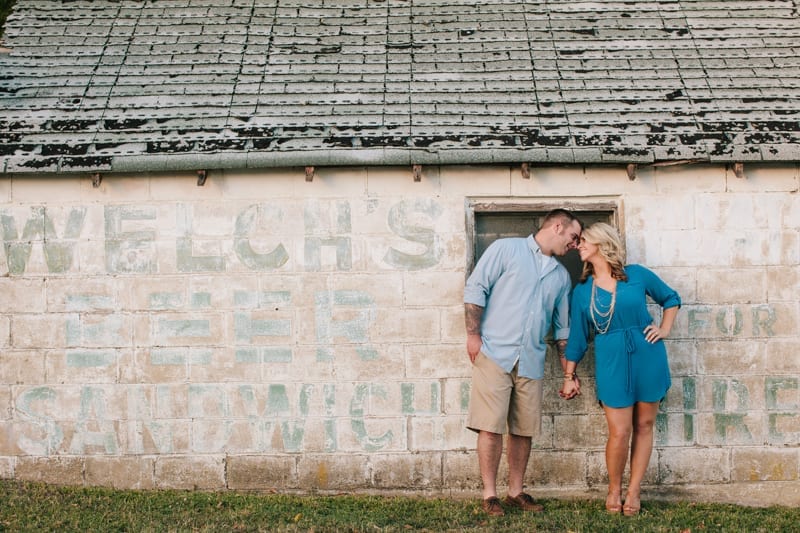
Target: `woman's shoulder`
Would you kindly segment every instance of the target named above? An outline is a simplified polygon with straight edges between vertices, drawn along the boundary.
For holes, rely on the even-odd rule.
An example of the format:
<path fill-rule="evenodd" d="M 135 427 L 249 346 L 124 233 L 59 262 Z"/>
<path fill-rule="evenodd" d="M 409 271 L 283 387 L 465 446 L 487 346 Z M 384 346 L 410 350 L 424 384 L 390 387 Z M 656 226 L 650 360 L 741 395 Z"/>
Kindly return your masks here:
<path fill-rule="evenodd" d="M 649 268 L 640 264 L 630 264 L 625 266 L 625 271 L 630 281 L 633 280 L 648 283 L 652 280 L 656 279 L 660 279 L 658 275 Z"/>
<path fill-rule="evenodd" d="M 574 287 L 572 292 L 577 293 L 581 294 L 584 293 L 589 293 L 591 289 L 593 281 L 592 276 L 589 276 L 585 281 L 579 281 Z"/>
<path fill-rule="evenodd" d="M 651 272 L 648 268 L 643 265 L 639 264 L 629 264 L 624 267 L 625 272 L 629 276 L 634 275 L 635 276 L 645 274 Z"/>

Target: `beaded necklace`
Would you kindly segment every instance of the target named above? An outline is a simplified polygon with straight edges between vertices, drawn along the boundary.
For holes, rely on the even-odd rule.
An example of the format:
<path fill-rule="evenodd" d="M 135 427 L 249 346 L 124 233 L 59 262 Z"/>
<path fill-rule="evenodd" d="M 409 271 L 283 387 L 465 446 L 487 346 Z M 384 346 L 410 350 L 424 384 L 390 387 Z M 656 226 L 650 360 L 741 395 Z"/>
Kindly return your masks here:
<path fill-rule="evenodd" d="M 611 301 L 607 309 L 603 310 L 601 309 L 596 300 L 596 281 L 593 279 L 592 289 L 590 303 L 590 316 L 593 323 L 598 334 L 605 334 L 608 330 L 612 320 L 615 307 L 616 293 L 616 285 L 611 293 Z M 601 328 L 598 324 L 598 320 L 603 321 L 601 320 L 605 319 L 604 327 Z"/>

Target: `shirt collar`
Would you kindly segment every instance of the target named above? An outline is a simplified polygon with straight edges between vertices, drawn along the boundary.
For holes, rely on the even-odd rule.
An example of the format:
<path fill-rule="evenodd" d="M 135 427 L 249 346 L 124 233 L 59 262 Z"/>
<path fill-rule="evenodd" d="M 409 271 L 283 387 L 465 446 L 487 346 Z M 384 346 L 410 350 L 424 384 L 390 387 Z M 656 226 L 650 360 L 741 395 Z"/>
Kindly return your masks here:
<path fill-rule="evenodd" d="M 534 253 L 538 253 L 539 254 L 544 255 L 539 244 L 536 240 L 532 233 L 528 238 L 528 243 L 530 248 Z"/>

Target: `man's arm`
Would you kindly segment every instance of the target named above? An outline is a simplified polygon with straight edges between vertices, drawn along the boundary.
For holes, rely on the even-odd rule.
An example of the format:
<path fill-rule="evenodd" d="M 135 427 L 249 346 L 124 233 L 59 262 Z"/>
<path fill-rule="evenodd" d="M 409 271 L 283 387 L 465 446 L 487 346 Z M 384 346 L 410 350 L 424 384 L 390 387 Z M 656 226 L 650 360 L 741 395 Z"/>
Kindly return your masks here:
<path fill-rule="evenodd" d="M 465 303 L 465 323 L 467 335 L 467 351 L 471 362 L 474 362 L 476 357 L 479 352 L 482 345 L 480 326 L 484 308 L 475 304 Z"/>
<path fill-rule="evenodd" d="M 569 334 L 570 318 L 570 296 L 571 286 L 567 275 L 556 299 L 553 311 L 553 331 L 556 338 L 555 343 L 561 366 L 563 371 L 565 371 L 567 362 L 565 353 L 567 345 L 567 338 Z"/>
<path fill-rule="evenodd" d="M 557 351 L 560 361 L 562 367 L 562 371 L 566 371 L 566 357 L 565 353 L 567 344 L 567 339 L 560 339 L 556 341 L 556 345 Z"/>

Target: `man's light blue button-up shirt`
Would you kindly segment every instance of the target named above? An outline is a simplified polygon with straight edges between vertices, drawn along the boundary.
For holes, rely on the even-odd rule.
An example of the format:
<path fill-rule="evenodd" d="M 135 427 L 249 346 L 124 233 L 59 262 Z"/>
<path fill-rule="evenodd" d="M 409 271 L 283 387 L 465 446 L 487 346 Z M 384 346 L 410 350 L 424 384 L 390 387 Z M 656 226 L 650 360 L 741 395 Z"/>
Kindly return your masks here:
<path fill-rule="evenodd" d="M 545 337 L 553 326 L 554 339 L 567 339 L 569 332 L 569 296 L 571 288 L 570 276 L 565 267 L 557 261 L 541 261 L 541 249 L 531 234 L 526 238 L 504 238 L 494 241 L 483 254 L 467 281 L 464 292 L 464 302 L 484 307 L 481 324 L 482 352 L 494 361 L 508 373 L 519 360 L 518 375 L 534 379 L 543 379 L 546 348 Z"/>

